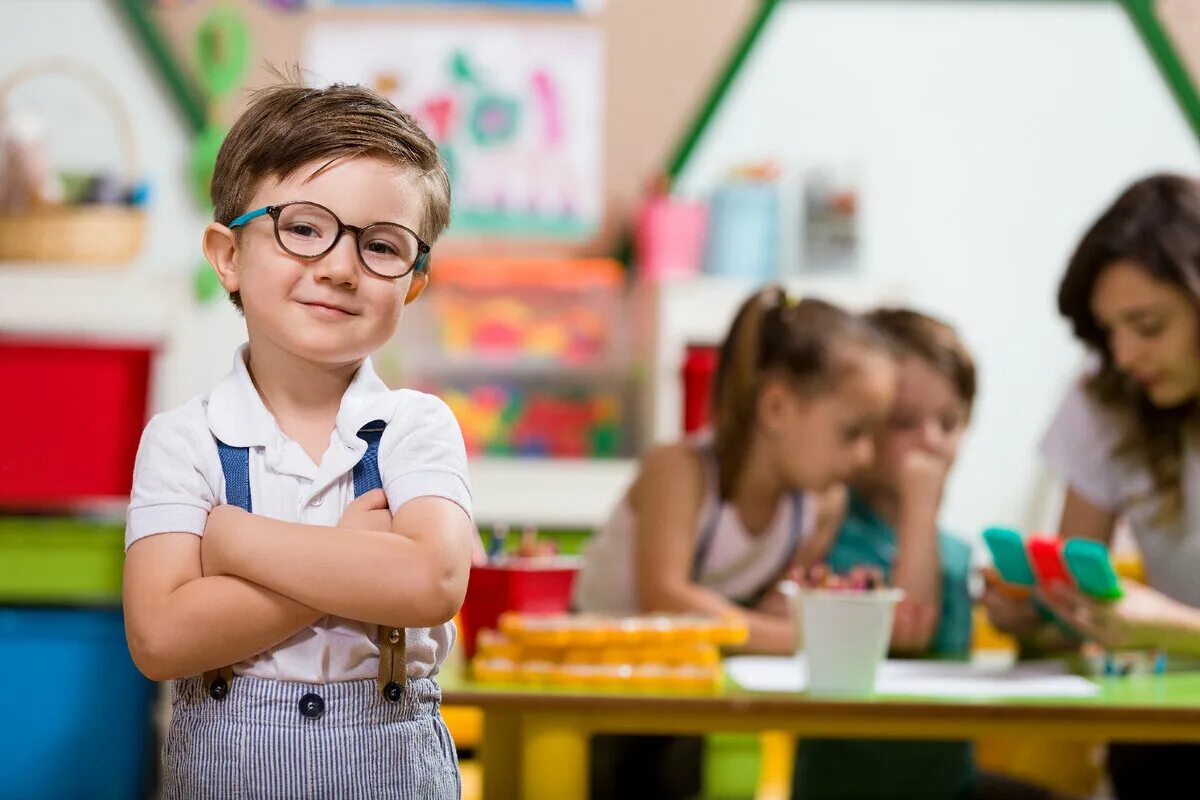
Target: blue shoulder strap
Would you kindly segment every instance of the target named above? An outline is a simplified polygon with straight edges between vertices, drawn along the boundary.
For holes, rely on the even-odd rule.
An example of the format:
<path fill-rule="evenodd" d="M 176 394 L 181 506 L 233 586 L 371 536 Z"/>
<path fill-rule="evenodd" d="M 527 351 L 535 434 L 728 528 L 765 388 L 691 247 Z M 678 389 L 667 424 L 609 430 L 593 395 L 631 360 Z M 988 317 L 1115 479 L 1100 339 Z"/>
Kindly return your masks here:
<path fill-rule="evenodd" d="M 238 506 L 249 513 L 253 512 L 249 474 L 249 447 L 234 447 L 216 439 L 217 448 L 224 476 L 226 501 L 230 505 Z"/>
<path fill-rule="evenodd" d="M 233 447 L 216 438 L 217 448 L 225 480 L 226 502 L 251 513 L 253 509 L 249 476 L 249 447 Z M 386 423 L 382 420 L 373 420 L 362 427 L 356 435 L 367 443 L 367 450 L 353 470 L 354 489 L 356 497 L 376 488 L 383 488 L 378 465 L 378 448 Z"/>
<path fill-rule="evenodd" d="M 364 425 L 356 435 L 367 443 L 367 450 L 353 470 L 354 489 L 356 498 L 375 488 L 383 488 L 378 463 L 378 448 L 386 423 L 382 420 L 374 420 Z"/>

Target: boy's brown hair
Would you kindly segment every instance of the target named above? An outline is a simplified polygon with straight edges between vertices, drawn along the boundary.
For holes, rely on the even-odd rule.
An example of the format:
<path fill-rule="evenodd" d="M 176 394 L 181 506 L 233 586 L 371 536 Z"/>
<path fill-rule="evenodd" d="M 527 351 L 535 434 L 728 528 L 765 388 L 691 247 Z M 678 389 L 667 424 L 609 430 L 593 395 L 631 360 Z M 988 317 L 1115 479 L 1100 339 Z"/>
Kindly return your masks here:
<path fill-rule="evenodd" d="M 371 156 L 413 171 L 423 192 L 424 212 L 418 235 L 432 245 L 448 225 L 450 213 L 450 188 L 448 175 L 435 145 L 410 115 L 400 110 L 380 94 L 360 85 L 334 84 L 324 88 L 310 88 L 291 82 L 258 90 L 225 139 L 217 157 L 210 189 L 215 221 L 225 226 L 242 213 L 262 181 L 267 178 L 285 179 L 306 165 L 317 164 L 322 167 L 341 159 Z M 236 291 L 229 298 L 241 310 L 242 305 Z"/>
<path fill-rule="evenodd" d="M 937 319 L 914 310 L 902 308 L 881 308 L 866 314 L 867 320 L 893 343 L 898 356 L 913 355 L 928 363 L 939 373 L 948 379 L 970 414 L 977 389 L 976 363 L 953 327 Z"/>

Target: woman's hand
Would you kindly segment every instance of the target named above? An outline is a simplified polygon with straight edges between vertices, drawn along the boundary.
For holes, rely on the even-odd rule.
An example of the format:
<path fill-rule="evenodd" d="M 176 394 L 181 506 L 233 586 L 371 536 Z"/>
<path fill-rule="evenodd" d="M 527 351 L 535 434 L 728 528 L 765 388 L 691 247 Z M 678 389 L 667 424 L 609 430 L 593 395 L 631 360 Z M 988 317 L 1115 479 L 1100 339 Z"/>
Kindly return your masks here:
<path fill-rule="evenodd" d="M 1000 579 L 993 569 L 984 570 L 985 588 L 982 598 L 991 625 L 999 631 L 1019 639 L 1035 635 L 1045 623 L 1030 597 L 1017 596 L 1005 590 Z"/>
<path fill-rule="evenodd" d="M 1195 641 L 1200 641 L 1200 617 L 1197 610 L 1178 602 L 1143 584 L 1131 581 L 1122 581 L 1123 597 L 1115 601 L 1098 601 L 1070 588 L 1057 588 L 1045 594 L 1045 602 L 1051 609 L 1080 633 L 1109 649 L 1172 649 L 1181 639 L 1190 639 L 1193 645 L 1187 650 L 1195 650 Z"/>

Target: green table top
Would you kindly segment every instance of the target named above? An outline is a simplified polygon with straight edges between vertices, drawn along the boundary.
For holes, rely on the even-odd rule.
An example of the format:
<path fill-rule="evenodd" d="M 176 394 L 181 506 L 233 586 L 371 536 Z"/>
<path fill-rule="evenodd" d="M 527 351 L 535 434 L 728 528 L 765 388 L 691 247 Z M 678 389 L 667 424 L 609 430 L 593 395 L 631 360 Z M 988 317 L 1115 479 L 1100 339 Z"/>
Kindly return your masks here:
<path fill-rule="evenodd" d="M 1012 733 L 1038 729 L 1050 733 L 1101 739 L 1161 741 L 1200 740 L 1200 671 L 1139 676 L 1094 678 L 1100 691 L 1092 697 L 980 698 L 876 695 L 862 698 L 813 697 L 804 692 L 763 692 L 747 690 L 727 678 L 719 689 L 693 693 L 614 688 L 491 684 L 474 681 L 460 669 L 450 667 L 439 676 L 445 704 L 478 706 L 484 709 L 519 715 L 538 712 L 585 718 L 592 715 L 606 719 L 603 729 L 613 728 L 607 721 L 631 718 L 616 727 L 624 730 L 651 733 L 700 729 L 707 725 L 713 730 L 790 729 L 813 735 L 889 736 L 927 738 L 970 738 L 998 731 Z"/>

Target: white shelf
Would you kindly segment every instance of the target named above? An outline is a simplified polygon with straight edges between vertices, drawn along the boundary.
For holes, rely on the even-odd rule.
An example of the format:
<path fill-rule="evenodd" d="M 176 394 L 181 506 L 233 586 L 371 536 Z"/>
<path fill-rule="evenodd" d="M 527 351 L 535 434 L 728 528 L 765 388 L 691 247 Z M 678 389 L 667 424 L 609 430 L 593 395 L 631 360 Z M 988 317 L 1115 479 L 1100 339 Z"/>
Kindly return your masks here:
<path fill-rule="evenodd" d="M 80 335 L 117 339 L 163 339 L 170 334 L 179 309 L 186 306 L 188 287 L 186 279 L 172 276 L 149 276 L 127 267 L 11 263 L 0 263 L 0 330 L 55 335 Z"/>
<path fill-rule="evenodd" d="M 568 528 L 596 528 L 604 523 L 634 477 L 637 461 L 624 459 L 553 459 L 484 457 L 471 460 L 469 466 L 476 522 L 483 527 L 500 523 L 514 526 L 531 525 Z"/>

